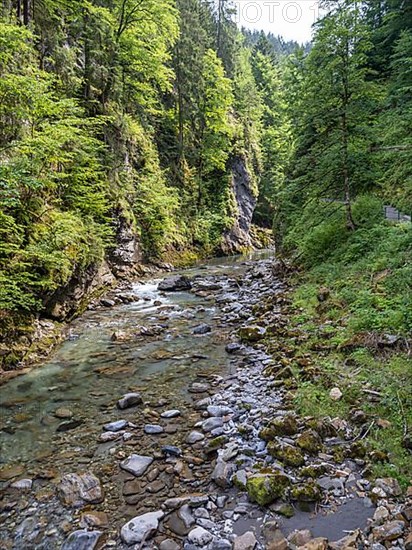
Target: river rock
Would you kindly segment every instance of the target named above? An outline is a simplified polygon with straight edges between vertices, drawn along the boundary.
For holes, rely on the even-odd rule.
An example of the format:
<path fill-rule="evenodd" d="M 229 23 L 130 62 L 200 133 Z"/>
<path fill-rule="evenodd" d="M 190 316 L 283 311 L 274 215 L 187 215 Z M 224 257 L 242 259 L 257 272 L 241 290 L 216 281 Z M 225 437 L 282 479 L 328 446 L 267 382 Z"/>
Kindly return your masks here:
<path fill-rule="evenodd" d="M 233 342 L 234 343 L 230 343 L 225 346 L 225 351 L 230 354 L 233 354 L 237 352 L 242 348 L 241 344 Z"/>
<path fill-rule="evenodd" d="M 72 473 L 66 474 L 61 480 L 57 487 L 58 494 L 62 502 L 67 506 L 80 507 L 86 503 L 93 504 L 101 503 L 103 501 L 104 497 L 99 479 L 93 474 L 89 472 L 85 472 L 80 474 Z"/>
<path fill-rule="evenodd" d="M 21 492 L 27 492 L 31 490 L 33 483 L 32 479 L 26 478 L 25 479 L 21 479 L 14 482 L 10 485 L 10 489 L 11 488 Z"/>
<path fill-rule="evenodd" d="M 204 547 L 212 541 L 213 535 L 202 527 L 199 526 L 189 532 L 188 537 L 188 541 L 200 547 Z"/>
<path fill-rule="evenodd" d="M 164 428 L 162 426 L 158 425 L 153 425 L 149 424 L 144 426 L 144 431 L 146 434 L 155 435 L 160 434 L 164 432 Z"/>
<path fill-rule="evenodd" d="M 94 531 L 78 530 L 71 533 L 61 546 L 61 550 L 93 550 L 95 549 L 102 534 L 100 531 Z"/>
<path fill-rule="evenodd" d="M 222 427 L 224 423 L 221 417 L 211 417 L 207 419 L 202 423 L 202 428 L 206 433 L 218 428 Z"/>
<path fill-rule="evenodd" d="M 73 413 L 70 409 L 61 407 L 63 408 L 59 408 L 54 411 L 54 415 L 56 418 L 63 419 L 68 419 L 73 417 Z"/>
<path fill-rule="evenodd" d="M 305 544 L 304 545 L 299 547 L 299 550 L 327 550 L 328 546 L 328 540 L 325 538 L 321 537 L 317 537 L 309 541 Z"/>
<path fill-rule="evenodd" d="M 401 521 L 392 521 L 380 526 L 374 528 L 372 532 L 375 539 L 380 542 L 387 542 L 395 540 L 402 537 L 405 528 L 405 524 Z"/>
<path fill-rule="evenodd" d="M 265 541 L 265 550 L 287 550 L 289 546 L 287 541 L 283 533 L 278 527 L 278 523 L 275 521 L 270 521 L 265 523 L 263 529 L 263 533 Z"/>
<path fill-rule="evenodd" d="M 161 448 L 163 454 L 166 455 L 178 457 L 181 456 L 182 452 L 180 448 L 176 446 L 170 445 L 166 445 Z"/>
<path fill-rule="evenodd" d="M 280 474 L 256 474 L 248 478 L 246 485 L 247 492 L 250 500 L 257 503 L 262 506 L 269 505 L 277 499 L 281 497 L 290 483 L 290 479 L 284 474 L 278 473 Z"/>
<path fill-rule="evenodd" d="M 153 462 L 153 458 L 151 457 L 138 455 L 133 453 L 130 457 L 120 463 L 120 467 L 124 470 L 136 476 L 137 477 L 143 475 L 147 469 Z"/>
<path fill-rule="evenodd" d="M 210 384 L 194 382 L 189 388 L 189 392 L 194 393 L 204 393 L 208 391 L 210 386 L 208 385 Z"/>
<path fill-rule="evenodd" d="M 164 517 L 164 513 L 160 510 L 155 512 L 151 512 L 135 517 L 124 525 L 121 529 L 121 539 L 128 545 L 137 544 L 145 541 L 156 533 L 159 525 L 159 521 Z"/>
<path fill-rule="evenodd" d="M 117 420 L 104 425 L 104 430 L 110 432 L 117 432 L 121 430 L 126 428 L 128 426 L 128 422 L 125 420 Z"/>
<path fill-rule="evenodd" d="M 226 416 L 230 414 L 233 414 L 234 410 L 229 407 L 220 405 L 208 405 L 207 410 L 208 414 L 212 417 L 221 417 Z"/>
<path fill-rule="evenodd" d="M 249 531 L 240 536 L 237 536 L 234 540 L 233 550 L 252 550 L 256 547 L 257 541 L 255 536 L 253 532 Z"/>
<path fill-rule="evenodd" d="M 205 323 L 202 323 L 194 328 L 193 330 L 193 334 L 196 335 L 203 335 L 211 332 L 212 329 L 211 326 Z"/>
<path fill-rule="evenodd" d="M 288 537 L 288 541 L 295 545 L 299 547 L 302 546 L 307 543 L 312 539 L 312 534 L 310 530 L 308 529 L 303 529 L 301 530 L 296 530 L 291 533 Z"/>
<path fill-rule="evenodd" d="M 173 291 L 186 291 L 192 289 L 192 284 L 190 280 L 186 276 L 180 275 L 173 275 L 175 276 L 168 277 L 159 283 L 158 288 L 159 290 L 168 292 Z"/>
<path fill-rule="evenodd" d="M 397 480 L 393 478 L 378 478 L 375 482 L 375 486 L 381 488 L 388 496 L 392 496 L 396 497 L 401 495 L 402 491 L 399 484 Z"/>
<path fill-rule="evenodd" d="M 181 415 L 181 411 L 176 409 L 175 410 L 171 410 L 165 411 L 162 413 L 161 412 L 161 417 L 167 419 L 171 419 L 177 417 Z"/>
<path fill-rule="evenodd" d="M 167 539 L 163 541 L 162 541 L 159 546 L 159 550 L 180 550 L 181 546 L 171 539 Z"/>
<path fill-rule="evenodd" d="M 242 341 L 249 342 L 253 343 L 263 339 L 266 333 L 266 329 L 264 327 L 260 327 L 256 325 L 249 325 L 239 329 L 239 336 Z"/>
<path fill-rule="evenodd" d="M 117 407 L 121 410 L 122 410 L 136 406 L 143 403 L 143 400 L 140 394 L 141 393 L 128 393 L 123 396 L 117 403 Z"/>
<path fill-rule="evenodd" d="M 187 437 L 186 442 L 187 440 L 187 443 L 192 445 L 205 439 L 205 438 L 204 434 L 201 433 L 196 431 L 192 431 Z"/>
<path fill-rule="evenodd" d="M 216 462 L 216 465 L 212 474 L 212 478 L 218 487 L 226 488 L 230 487 L 232 484 L 231 478 L 235 470 L 234 464 L 226 462 L 219 456 Z"/>

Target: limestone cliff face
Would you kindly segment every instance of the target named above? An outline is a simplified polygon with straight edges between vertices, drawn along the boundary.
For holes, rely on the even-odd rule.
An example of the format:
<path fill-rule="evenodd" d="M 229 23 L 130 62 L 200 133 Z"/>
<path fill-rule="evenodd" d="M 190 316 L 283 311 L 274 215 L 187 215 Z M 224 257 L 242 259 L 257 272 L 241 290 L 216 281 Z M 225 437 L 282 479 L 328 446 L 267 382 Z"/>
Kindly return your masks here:
<path fill-rule="evenodd" d="M 225 254 L 234 254 L 243 252 L 247 249 L 252 248 L 250 231 L 253 213 L 257 203 L 257 199 L 253 191 L 253 185 L 252 178 L 247 166 L 246 158 L 240 155 L 233 158 L 231 165 L 231 171 L 232 175 L 231 180 L 232 189 L 236 202 L 235 220 L 231 228 L 226 231 L 222 238 L 221 250 Z"/>
<path fill-rule="evenodd" d="M 142 260 L 140 243 L 133 224 L 129 222 L 122 212 L 118 211 L 114 215 L 115 231 L 115 247 L 108 252 L 105 261 L 90 266 L 85 270 L 75 274 L 65 286 L 60 288 L 51 296 L 45 297 L 45 317 L 49 317 L 55 320 L 62 321 L 69 319 L 84 308 L 96 293 L 113 285 L 116 279 L 127 277 Z"/>

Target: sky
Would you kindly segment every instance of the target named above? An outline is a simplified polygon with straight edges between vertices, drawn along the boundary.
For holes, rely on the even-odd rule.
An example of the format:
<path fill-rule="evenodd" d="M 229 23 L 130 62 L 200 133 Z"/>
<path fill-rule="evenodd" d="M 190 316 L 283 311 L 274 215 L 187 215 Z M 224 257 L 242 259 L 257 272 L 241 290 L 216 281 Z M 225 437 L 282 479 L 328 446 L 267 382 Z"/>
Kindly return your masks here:
<path fill-rule="evenodd" d="M 263 30 L 281 36 L 286 40 L 294 40 L 300 43 L 304 43 L 311 40 L 311 26 L 319 16 L 319 5 L 317 0 L 233 0 L 237 11 L 236 19 L 239 25 L 251 29 Z"/>

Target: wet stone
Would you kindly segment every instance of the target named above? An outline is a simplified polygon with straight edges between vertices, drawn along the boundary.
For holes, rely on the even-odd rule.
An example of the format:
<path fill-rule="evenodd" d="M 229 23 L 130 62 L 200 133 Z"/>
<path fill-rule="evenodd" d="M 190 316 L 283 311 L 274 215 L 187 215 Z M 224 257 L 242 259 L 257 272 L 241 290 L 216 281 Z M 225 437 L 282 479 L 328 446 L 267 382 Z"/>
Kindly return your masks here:
<path fill-rule="evenodd" d="M 209 532 L 203 528 L 199 526 L 189 532 L 188 537 L 188 541 L 200 547 L 204 547 L 212 541 L 213 535 Z"/>
<path fill-rule="evenodd" d="M 138 393 L 128 393 L 123 396 L 117 403 L 117 407 L 121 410 L 122 410 L 136 406 L 142 403 L 143 401 L 141 395 Z"/>
<path fill-rule="evenodd" d="M 128 545 L 137 544 L 150 538 L 155 534 L 158 528 L 160 520 L 164 517 L 164 513 L 160 510 L 155 512 L 151 512 L 135 517 L 124 525 L 121 529 L 121 539 Z"/>
<path fill-rule="evenodd" d="M 136 476 L 140 476 L 144 474 L 144 473 L 153 461 L 152 457 L 138 455 L 133 453 L 130 457 L 120 463 L 120 467 L 124 470 Z"/>
<path fill-rule="evenodd" d="M 212 329 L 211 326 L 205 323 L 202 323 L 194 328 L 193 330 L 193 334 L 196 335 L 203 335 L 211 332 Z"/>
<path fill-rule="evenodd" d="M 153 425 L 147 424 L 149 425 L 145 425 L 144 430 L 145 433 L 151 435 L 155 435 L 160 434 L 164 432 L 164 428 L 162 426 L 158 425 Z"/>
<path fill-rule="evenodd" d="M 78 530 L 73 532 L 72 532 L 62 545 L 61 550 L 93 550 L 95 549 L 102 534 L 100 531 L 94 531 Z"/>
<path fill-rule="evenodd" d="M 175 457 L 181 456 L 182 452 L 180 448 L 176 446 L 170 445 L 166 445 L 161 448 L 163 455 L 173 456 L 177 456 Z"/>
<path fill-rule="evenodd" d="M 211 417 L 207 419 L 202 423 L 202 430 L 206 432 L 210 432 L 215 429 L 223 427 L 224 422 L 223 422 L 222 418 L 218 417 Z"/>
<path fill-rule="evenodd" d="M 233 550 L 252 550 L 256 547 L 257 541 L 255 536 L 253 532 L 249 531 L 240 536 L 236 537 L 234 541 Z"/>
<path fill-rule="evenodd" d="M 63 476 L 57 487 L 58 494 L 62 502 L 67 506 L 80 507 L 86 503 L 93 504 L 101 503 L 104 497 L 103 494 L 99 479 L 93 474 L 89 472 L 79 473 L 81 474 L 70 473 Z"/>
<path fill-rule="evenodd" d="M 119 421 L 114 421 L 104 425 L 104 430 L 110 432 L 116 432 L 124 429 L 128 426 L 128 422 L 125 420 L 117 420 Z"/>
<path fill-rule="evenodd" d="M 187 437 L 186 442 L 187 440 L 187 443 L 192 445 L 205 439 L 205 438 L 204 434 L 201 433 L 196 431 L 192 431 Z"/>
<path fill-rule="evenodd" d="M 180 410 L 175 409 L 173 410 L 164 411 L 161 415 L 162 418 L 169 419 L 175 418 L 181 415 L 181 414 Z"/>

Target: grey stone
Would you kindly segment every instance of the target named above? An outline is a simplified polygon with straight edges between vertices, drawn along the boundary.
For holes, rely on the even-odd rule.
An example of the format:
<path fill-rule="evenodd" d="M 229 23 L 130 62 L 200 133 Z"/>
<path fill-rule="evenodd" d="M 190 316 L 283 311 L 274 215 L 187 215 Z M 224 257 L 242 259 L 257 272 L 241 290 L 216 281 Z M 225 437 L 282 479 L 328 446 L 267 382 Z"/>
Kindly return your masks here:
<path fill-rule="evenodd" d="M 193 330 L 193 334 L 198 335 L 203 335 L 211 332 L 211 326 L 205 323 L 202 323 L 194 328 Z"/>
<path fill-rule="evenodd" d="M 121 539 L 128 545 L 139 543 L 146 540 L 155 534 L 159 526 L 159 521 L 164 517 L 164 513 L 161 511 L 151 512 L 135 517 L 124 525 L 121 529 Z"/>
<path fill-rule="evenodd" d="M 190 290 L 192 286 L 191 282 L 186 276 L 180 275 L 173 275 L 175 276 L 168 277 L 159 283 L 158 289 L 162 291 L 183 291 Z"/>
<path fill-rule="evenodd" d="M 67 506 L 80 507 L 86 503 L 93 504 L 101 503 L 103 501 L 104 497 L 99 479 L 93 474 L 89 472 L 79 473 L 81 474 L 71 473 L 64 475 L 57 487 L 58 494 L 62 502 Z"/>
<path fill-rule="evenodd" d="M 230 343 L 226 345 L 225 349 L 227 353 L 231 354 L 235 353 L 241 349 L 241 344 L 237 343 Z"/>
<path fill-rule="evenodd" d="M 26 492 L 31 490 L 33 483 L 32 479 L 27 478 L 25 479 L 21 479 L 14 482 L 10 485 L 10 488 L 15 489 L 22 492 Z"/>
<path fill-rule="evenodd" d="M 100 531 L 96 531 L 76 530 L 70 534 L 61 547 L 61 550 L 94 550 L 102 534 Z"/>
<path fill-rule="evenodd" d="M 207 407 L 207 411 L 211 417 L 222 417 L 231 414 L 233 414 L 234 411 L 230 407 L 218 405 L 210 405 Z"/>
<path fill-rule="evenodd" d="M 120 467 L 124 470 L 136 476 L 141 476 L 147 469 L 153 461 L 152 457 L 138 455 L 133 453 L 131 456 L 120 463 Z"/>
<path fill-rule="evenodd" d="M 181 546 L 171 539 L 167 539 L 163 541 L 162 541 L 159 546 L 159 550 L 180 550 Z"/>
<path fill-rule="evenodd" d="M 123 396 L 117 403 L 117 407 L 122 410 L 141 404 L 143 401 L 141 395 L 138 393 L 128 393 Z"/>
<path fill-rule="evenodd" d="M 202 423 L 202 430 L 206 432 L 210 432 L 215 429 L 223 427 L 224 422 L 223 422 L 222 418 L 218 417 L 211 417 L 207 419 Z"/>
<path fill-rule="evenodd" d="M 181 456 L 182 452 L 180 448 L 176 446 L 171 445 L 167 445 L 162 447 L 162 454 L 173 456 Z"/>
<path fill-rule="evenodd" d="M 212 474 L 212 478 L 219 487 L 226 488 L 230 487 L 232 484 L 231 479 L 234 472 L 235 468 L 234 464 L 225 462 L 220 456 L 217 460 L 216 465 Z"/>
<path fill-rule="evenodd" d="M 161 415 L 162 418 L 170 419 L 173 418 L 180 416 L 181 414 L 180 410 L 175 409 L 177 410 L 172 410 L 164 411 Z"/>
<path fill-rule="evenodd" d="M 199 526 L 189 532 L 188 537 L 189 542 L 201 547 L 205 546 L 211 542 L 213 538 L 213 535 L 202 527 Z"/>
<path fill-rule="evenodd" d="M 234 541 L 234 544 L 233 549 L 236 550 L 252 550 L 256 547 L 257 541 L 255 536 L 253 532 L 250 531 L 245 533 L 241 536 L 236 537 Z"/>
<path fill-rule="evenodd" d="M 194 444 L 205 439 L 205 438 L 204 434 L 201 433 L 196 431 L 192 431 L 187 437 L 186 441 L 190 444 Z"/>
<path fill-rule="evenodd" d="M 117 420 L 119 421 L 114 421 L 104 425 L 104 430 L 110 432 L 116 432 L 121 430 L 127 427 L 129 423 L 125 420 Z"/>
<path fill-rule="evenodd" d="M 146 434 L 155 435 L 160 434 L 164 432 L 164 428 L 162 426 L 158 425 L 149 425 L 151 424 L 145 425 L 144 430 L 144 431 Z"/>
<path fill-rule="evenodd" d="M 200 383 L 194 382 L 189 388 L 189 392 L 194 393 L 204 393 L 208 391 L 210 386 L 209 385 L 209 384 L 204 383 Z"/>

